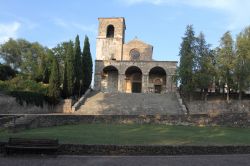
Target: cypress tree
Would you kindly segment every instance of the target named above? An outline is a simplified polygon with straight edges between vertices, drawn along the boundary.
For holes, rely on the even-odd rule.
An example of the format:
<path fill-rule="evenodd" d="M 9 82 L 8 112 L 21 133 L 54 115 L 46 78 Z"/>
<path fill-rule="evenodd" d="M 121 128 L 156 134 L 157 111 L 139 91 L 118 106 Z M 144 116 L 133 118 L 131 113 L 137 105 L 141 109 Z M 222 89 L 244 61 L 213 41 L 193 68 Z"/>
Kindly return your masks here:
<path fill-rule="evenodd" d="M 195 42 L 196 40 L 194 32 L 192 25 L 188 25 L 186 29 L 185 35 L 181 44 L 180 53 L 179 51 L 180 61 L 180 65 L 178 70 L 178 74 L 180 81 L 182 93 L 183 91 L 187 96 L 188 94 L 189 100 L 191 100 L 193 89 L 194 91 L 194 76 L 193 72 L 195 65 Z"/>
<path fill-rule="evenodd" d="M 65 61 L 64 68 L 63 84 L 63 97 L 66 98 L 68 97 L 68 90 L 67 75 L 67 61 Z"/>
<path fill-rule="evenodd" d="M 75 57 L 74 62 L 75 60 L 74 65 L 75 78 L 74 89 L 74 95 L 78 96 L 78 97 L 80 96 L 81 84 L 80 85 L 82 78 L 82 67 L 81 52 L 79 36 L 77 35 L 75 39 L 74 54 L 74 59 Z"/>
<path fill-rule="evenodd" d="M 206 101 L 207 99 L 208 87 L 213 84 L 215 73 L 213 62 L 213 52 L 210 48 L 210 45 L 206 43 L 205 37 L 203 33 L 200 33 L 198 37 L 197 38 L 196 51 L 195 74 L 195 86 L 200 89 L 202 94 L 202 98 Z"/>
<path fill-rule="evenodd" d="M 60 96 L 60 75 L 59 66 L 58 62 L 56 58 L 54 58 L 53 61 L 51 74 L 49 79 L 49 83 L 48 96 L 51 97 L 53 105 L 54 103 L 55 105 L 58 101 Z"/>
<path fill-rule="evenodd" d="M 71 41 L 67 44 L 66 57 L 64 75 L 64 82 L 63 89 L 64 97 L 67 98 L 73 95 L 74 85 L 75 81 L 74 66 L 75 59 L 74 57 L 74 53 L 73 42 Z"/>
<path fill-rule="evenodd" d="M 92 79 L 93 67 L 91 54 L 90 49 L 89 38 L 86 36 L 85 36 L 83 52 L 82 58 L 83 74 L 82 72 L 83 78 L 83 93 L 90 87 Z"/>
<path fill-rule="evenodd" d="M 71 40 L 68 46 L 67 53 L 67 77 L 68 93 L 69 97 L 73 95 L 74 85 L 75 81 L 74 64 L 75 66 L 74 62 L 75 58 L 74 57 L 74 52 L 73 43 Z"/>

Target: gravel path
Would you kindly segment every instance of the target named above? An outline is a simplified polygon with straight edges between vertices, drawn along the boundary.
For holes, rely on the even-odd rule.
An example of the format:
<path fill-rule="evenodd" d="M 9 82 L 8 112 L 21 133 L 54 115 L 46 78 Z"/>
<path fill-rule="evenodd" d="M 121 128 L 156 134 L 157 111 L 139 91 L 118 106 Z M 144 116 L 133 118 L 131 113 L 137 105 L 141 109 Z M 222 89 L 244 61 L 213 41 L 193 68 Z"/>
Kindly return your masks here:
<path fill-rule="evenodd" d="M 59 156 L 55 158 L 46 157 L 30 156 L 24 156 L 6 157 L 0 156 L 0 166 L 70 166 L 102 166 L 128 166 L 126 165 L 133 166 L 250 166 L 250 154 L 247 155 L 212 155 L 178 156 Z"/>

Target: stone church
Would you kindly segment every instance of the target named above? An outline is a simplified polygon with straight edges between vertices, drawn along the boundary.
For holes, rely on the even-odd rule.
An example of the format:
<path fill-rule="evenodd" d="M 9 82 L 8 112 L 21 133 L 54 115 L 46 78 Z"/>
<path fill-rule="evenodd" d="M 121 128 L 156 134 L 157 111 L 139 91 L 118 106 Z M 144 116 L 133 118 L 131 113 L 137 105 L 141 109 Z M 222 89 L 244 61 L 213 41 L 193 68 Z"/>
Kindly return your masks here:
<path fill-rule="evenodd" d="M 126 28 L 125 19 L 122 17 L 115 17 L 113 18 L 99 18 L 99 28 L 96 45 L 95 75 L 94 80 L 94 89 L 98 91 L 107 92 L 134 93 L 164 93 L 172 91 L 176 91 L 176 82 L 172 80 L 176 71 L 177 61 L 156 61 L 152 59 L 153 51 L 153 46 L 142 41 L 136 38 L 125 44 L 125 32 Z"/>

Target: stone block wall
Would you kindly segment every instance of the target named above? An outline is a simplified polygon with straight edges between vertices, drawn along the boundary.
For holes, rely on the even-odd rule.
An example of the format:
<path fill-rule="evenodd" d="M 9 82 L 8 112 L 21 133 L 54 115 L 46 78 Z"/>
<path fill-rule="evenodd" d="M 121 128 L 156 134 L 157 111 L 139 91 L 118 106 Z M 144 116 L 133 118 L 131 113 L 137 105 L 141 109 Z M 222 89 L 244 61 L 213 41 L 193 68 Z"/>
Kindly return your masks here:
<path fill-rule="evenodd" d="M 188 109 L 190 114 L 204 113 L 217 114 L 225 112 L 232 112 L 236 113 L 243 112 L 250 112 L 250 104 L 249 100 L 243 100 L 240 102 L 237 100 L 231 100 L 230 103 L 228 103 L 224 100 L 214 100 L 205 102 L 203 101 L 199 101 L 195 100 L 197 101 L 186 102 L 186 105 Z"/>
<path fill-rule="evenodd" d="M 121 60 L 123 48 L 124 39 L 125 31 L 126 25 L 125 27 L 125 22 L 124 18 L 120 17 L 122 18 L 99 18 L 99 27 L 96 45 L 96 59 L 99 60 L 110 60 L 112 59 Z M 114 27 L 114 37 L 110 38 L 108 38 L 106 37 L 107 33 L 107 28 L 109 25 L 113 25 Z"/>
<path fill-rule="evenodd" d="M 72 99 L 66 99 L 62 100 L 57 106 L 56 105 L 55 112 L 59 113 L 63 113 L 67 114 L 69 113 L 73 113 L 74 110 L 72 110 L 73 103 Z"/>
<path fill-rule="evenodd" d="M 147 44 L 137 39 L 135 39 L 131 41 L 130 42 L 123 45 L 123 55 L 122 60 L 127 61 L 132 60 L 130 55 L 130 51 L 133 49 L 136 49 L 140 54 L 140 56 L 138 60 L 143 61 L 152 61 L 153 47 L 153 46 Z"/>
<path fill-rule="evenodd" d="M 65 125 L 84 123 L 90 124 L 91 123 L 117 124 L 158 124 L 173 125 L 196 126 L 216 126 L 239 127 L 250 127 L 250 114 L 244 113 L 224 113 L 226 114 L 221 114 L 213 116 L 206 114 L 196 114 L 187 116 L 185 115 L 40 115 L 35 118 L 31 123 L 26 125 L 28 129 L 29 128 L 45 127 Z"/>
<path fill-rule="evenodd" d="M 95 63 L 95 72 L 94 85 L 94 89 L 98 91 L 102 90 L 103 69 L 108 66 L 112 66 L 116 68 L 118 71 L 118 86 L 117 91 L 125 93 L 126 91 L 126 74 L 125 76 L 126 71 L 129 67 L 134 66 L 138 67 L 142 72 L 142 92 L 144 93 L 148 93 L 149 91 L 149 73 L 152 68 L 157 67 L 161 67 L 165 70 L 166 74 L 165 82 L 166 84 L 164 88 L 166 92 L 171 92 L 169 91 L 175 92 L 176 90 L 176 82 L 173 81 L 172 78 L 175 74 L 177 66 L 177 62 L 173 61 L 116 61 L 112 60 L 102 61 L 96 60 Z"/>

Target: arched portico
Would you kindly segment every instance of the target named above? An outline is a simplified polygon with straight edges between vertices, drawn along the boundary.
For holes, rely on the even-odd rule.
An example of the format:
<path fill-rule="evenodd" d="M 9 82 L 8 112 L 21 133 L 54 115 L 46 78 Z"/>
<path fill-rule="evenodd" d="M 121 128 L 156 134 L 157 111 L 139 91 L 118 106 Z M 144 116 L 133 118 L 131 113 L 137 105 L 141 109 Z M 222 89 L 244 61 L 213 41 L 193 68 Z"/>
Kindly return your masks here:
<path fill-rule="evenodd" d="M 109 65 L 111 66 L 107 66 L 103 68 L 102 75 L 101 85 L 102 89 L 100 89 L 104 92 L 117 92 L 118 90 L 118 75 L 119 73 L 117 68 L 113 66 Z"/>
<path fill-rule="evenodd" d="M 125 85 L 126 85 L 125 87 L 126 93 L 141 93 L 142 91 L 142 72 L 140 68 L 136 66 L 130 66 L 132 67 L 128 67 L 125 72 L 125 81 L 126 81 Z"/>
<path fill-rule="evenodd" d="M 149 90 L 150 92 L 159 93 L 164 93 L 162 92 L 166 91 L 166 80 L 167 76 L 166 71 L 161 67 L 157 66 L 152 68 L 151 69 L 149 72 L 149 84 L 148 82 Z"/>

